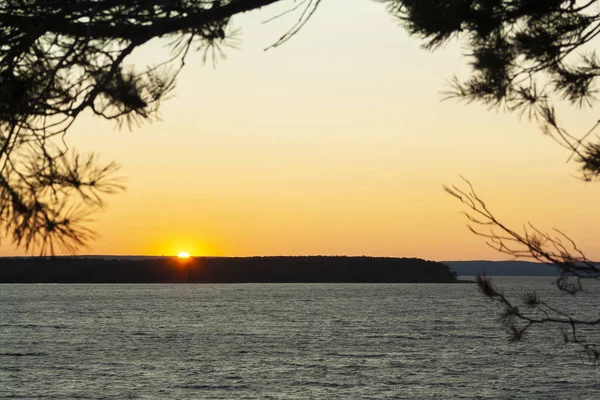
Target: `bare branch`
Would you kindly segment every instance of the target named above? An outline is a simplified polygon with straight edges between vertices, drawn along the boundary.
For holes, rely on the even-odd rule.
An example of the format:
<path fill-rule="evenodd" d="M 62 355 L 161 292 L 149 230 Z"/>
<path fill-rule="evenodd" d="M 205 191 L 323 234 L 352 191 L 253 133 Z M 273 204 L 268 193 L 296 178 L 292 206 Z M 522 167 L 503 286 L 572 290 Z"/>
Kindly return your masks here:
<path fill-rule="evenodd" d="M 567 235 L 560 230 L 554 229 L 555 235 L 542 231 L 530 223 L 524 226 L 522 234 L 499 222 L 489 210 L 484 202 L 476 193 L 470 182 L 465 180 L 470 191 L 461 190 L 455 187 L 444 186 L 445 191 L 462 202 L 469 211 L 465 213 L 468 220 L 476 226 L 484 226 L 491 229 L 488 233 L 482 232 L 469 224 L 468 228 L 476 235 L 485 238 L 488 245 L 498 251 L 514 258 L 532 259 L 558 269 L 561 275 L 555 282 L 557 288 L 569 294 L 574 295 L 583 290 L 582 279 L 600 280 L 600 269 L 596 263 L 588 259 L 585 255 Z M 526 292 L 520 298 L 527 311 L 523 311 L 484 275 L 477 275 L 476 279 L 480 292 L 501 307 L 500 320 L 508 330 L 511 342 L 524 340 L 524 333 L 534 326 L 549 325 L 563 326 L 567 325 L 569 329 L 563 331 L 565 341 L 579 345 L 596 362 L 600 361 L 600 348 L 598 344 L 580 336 L 578 328 L 582 326 L 590 326 L 596 328 L 596 333 L 600 335 L 600 317 L 585 319 L 577 318 L 543 300 L 534 292 Z"/>

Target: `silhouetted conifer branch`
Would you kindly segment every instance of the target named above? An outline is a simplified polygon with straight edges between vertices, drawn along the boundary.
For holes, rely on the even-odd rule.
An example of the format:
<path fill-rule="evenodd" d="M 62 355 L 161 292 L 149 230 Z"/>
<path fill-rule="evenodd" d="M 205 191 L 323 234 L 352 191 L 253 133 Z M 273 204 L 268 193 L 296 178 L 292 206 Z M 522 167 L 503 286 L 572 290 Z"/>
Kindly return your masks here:
<path fill-rule="evenodd" d="M 104 205 L 103 196 L 123 190 L 122 181 L 113 175 L 119 169 L 116 163 L 98 164 L 96 155 L 83 155 L 69 149 L 64 139 L 75 120 L 86 111 L 130 128 L 157 117 L 159 106 L 173 90 L 178 75 L 190 51 L 200 51 L 205 62 L 211 59 L 213 63 L 225 56 L 224 48 L 237 46 L 238 30 L 231 28 L 231 16 L 275 3 L 279 0 L 131 0 L 121 1 L 59 0 L 55 1 L 34 0 L 30 1 L 0 1 L 0 226 L 7 237 L 19 246 L 38 250 L 43 254 L 57 251 L 72 252 L 95 236 L 84 225 L 91 213 Z M 133 52 L 154 38 L 163 38 L 170 51 L 168 58 L 155 65 L 139 66 L 127 61 Z M 300 11 L 299 20 L 279 42 L 287 40 L 298 31 L 314 11 L 320 0 L 310 0 Z"/>
<path fill-rule="evenodd" d="M 460 40 L 471 68 L 471 76 L 465 79 L 452 78 L 445 93 L 446 98 L 457 98 L 470 102 L 476 101 L 541 122 L 543 132 L 551 136 L 562 146 L 567 148 L 580 164 L 584 179 L 591 180 L 600 177 L 600 141 L 591 135 L 599 125 L 594 125 L 590 131 L 582 136 L 571 134 L 559 123 L 553 104 L 558 100 L 564 100 L 578 108 L 590 107 L 595 103 L 597 81 L 600 74 L 600 61 L 592 45 L 600 33 L 599 1 L 529 0 L 493 0 L 471 1 L 441 0 L 380 0 L 403 24 L 411 34 L 424 40 L 426 49 L 436 49 L 453 39 Z"/>

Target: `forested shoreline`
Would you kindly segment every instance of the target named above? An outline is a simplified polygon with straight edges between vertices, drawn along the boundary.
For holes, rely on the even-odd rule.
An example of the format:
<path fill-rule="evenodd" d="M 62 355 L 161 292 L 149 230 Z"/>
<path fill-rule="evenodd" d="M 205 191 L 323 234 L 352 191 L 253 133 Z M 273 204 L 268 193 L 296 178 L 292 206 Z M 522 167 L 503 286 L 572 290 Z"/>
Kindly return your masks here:
<path fill-rule="evenodd" d="M 375 283 L 452 283 L 459 282 L 446 264 L 414 258 L 358 257 L 326 256 L 275 256 L 273 257 L 197 257 L 182 259 L 167 257 L 142 259 L 112 258 L 108 259 L 77 257 L 44 257 L 0 258 L 0 283 L 287 283 L 336 282 Z"/>

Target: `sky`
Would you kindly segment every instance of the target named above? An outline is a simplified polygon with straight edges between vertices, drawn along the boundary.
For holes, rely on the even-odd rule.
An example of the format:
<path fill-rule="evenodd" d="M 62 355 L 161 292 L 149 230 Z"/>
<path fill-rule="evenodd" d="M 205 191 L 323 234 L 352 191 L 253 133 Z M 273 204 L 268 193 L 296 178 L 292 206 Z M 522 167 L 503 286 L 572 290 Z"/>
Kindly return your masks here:
<path fill-rule="evenodd" d="M 76 122 L 68 137 L 69 144 L 81 151 L 97 152 L 104 161 L 115 160 L 123 166 L 119 174 L 126 178 L 127 191 L 108 198 L 108 206 L 88 225 L 101 235 L 80 254 L 174 255 L 184 250 L 197 256 L 300 255 L 356 255 L 416 257 L 434 260 L 506 259 L 467 230 L 461 204 L 443 191 L 442 184 L 462 185 L 460 175 L 470 180 L 487 204 L 501 220 L 518 229 L 528 221 L 545 231 L 558 227 L 576 241 L 591 259 L 600 257 L 595 241 L 600 233 L 599 184 L 581 182 L 575 164 L 565 162 L 570 154 L 541 133 L 536 123 L 478 105 L 442 99 L 446 83 L 454 74 L 467 78 L 469 72 L 460 43 L 452 43 L 433 53 L 422 49 L 420 40 L 411 37 L 380 3 L 369 0 L 325 0 L 306 26 L 286 44 L 266 51 L 294 22 L 293 15 L 263 24 L 293 2 L 273 6 L 235 18 L 232 25 L 240 29 L 239 48 L 226 50 L 227 59 L 220 59 L 215 67 L 197 52 L 189 55 L 173 96 L 161 106 L 160 121 L 122 130 L 113 123 L 86 114 Z M 570 130 L 583 133 L 597 120 L 590 110 L 577 111 L 565 106 L 560 116 Z M 132 63 L 148 63 L 164 55 L 164 42 L 154 41 L 133 55 Z M 0 255 L 19 255 L 23 252 L 2 241 Z"/>

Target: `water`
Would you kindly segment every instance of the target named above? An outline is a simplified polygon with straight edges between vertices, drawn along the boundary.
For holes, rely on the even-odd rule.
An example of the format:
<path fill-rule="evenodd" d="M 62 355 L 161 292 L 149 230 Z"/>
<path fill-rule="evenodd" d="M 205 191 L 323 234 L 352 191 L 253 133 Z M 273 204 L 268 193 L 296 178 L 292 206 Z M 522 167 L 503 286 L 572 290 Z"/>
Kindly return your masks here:
<path fill-rule="evenodd" d="M 235 399 L 316 399 L 523 398 L 600 398 L 599 370 L 589 366 L 575 347 L 562 345 L 557 331 L 533 333 L 525 344 L 508 344 L 505 332 L 497 325 L 495 309 L 476 291 L 475 285 L 413 284 L 117 285 L 0 285 L 0 398 L 88 398 Z M 564 298 L 549 284 L 550 278 L 497 278 L 509 294 L 533 287 L 558 304 Z M 597 312 L 597 287 L 581 300 Z"/>

